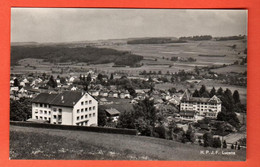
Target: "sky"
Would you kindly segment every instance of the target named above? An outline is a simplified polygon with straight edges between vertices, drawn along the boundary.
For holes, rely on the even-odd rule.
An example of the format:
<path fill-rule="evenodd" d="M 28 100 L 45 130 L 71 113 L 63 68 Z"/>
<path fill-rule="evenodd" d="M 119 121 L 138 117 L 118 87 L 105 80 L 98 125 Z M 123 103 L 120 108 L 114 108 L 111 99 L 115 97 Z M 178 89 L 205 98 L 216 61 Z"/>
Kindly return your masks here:
<path fill-rule="evenodd" d="M 50 42 L 63 42 L 84 41 L 106 39 L 118 39 L 138 37 L 175 37 L 201 35 L 212 35 L 213 37 L 239 35 L 247 35 L 247 10 L 193 10 L 189 9 L 185 10 L 169 9 L 106 9 L 84 8 L 11 8 L 11 42 L 37 42 L 41 43 Z"/>

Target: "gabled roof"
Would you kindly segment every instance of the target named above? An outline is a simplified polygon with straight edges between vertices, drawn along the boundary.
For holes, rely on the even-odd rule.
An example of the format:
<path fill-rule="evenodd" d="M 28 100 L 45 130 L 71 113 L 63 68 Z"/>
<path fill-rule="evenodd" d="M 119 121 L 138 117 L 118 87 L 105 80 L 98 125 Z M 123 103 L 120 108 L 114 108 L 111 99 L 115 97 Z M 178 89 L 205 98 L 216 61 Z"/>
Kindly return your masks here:
<path fill-rule="evenodd" d="M 119 111 L 114 108 L 110 108 L 112 109 L 106 109 L 105 111 L 111 116 L 119 115 L 121 113 Z"/>
<path fill-rule="evenodd" d="M 39 95 L 35 97 L 32 101 L 34 103 L 41 103 L 48 104 L 58 95 L 56 94 L 42 93 L 39 94 Z"/>
<path fill-rule="evenodd" d="M 59 94 L 49 103 L 52 105 L 68 107 L 73 107 L 82 97 L 85 93 L 83 94 L 82 92 L 74 91 L 66 91 L 64 92 Z"/>

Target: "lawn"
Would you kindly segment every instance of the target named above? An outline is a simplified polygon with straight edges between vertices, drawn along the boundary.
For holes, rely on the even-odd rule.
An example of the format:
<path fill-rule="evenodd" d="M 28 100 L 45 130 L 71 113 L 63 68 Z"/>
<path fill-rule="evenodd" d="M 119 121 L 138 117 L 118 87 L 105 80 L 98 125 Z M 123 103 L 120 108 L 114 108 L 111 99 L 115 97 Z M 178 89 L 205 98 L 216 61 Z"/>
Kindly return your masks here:
<path fill-rule="evenodd" d="M 201 151 L 216 151 L 216 149 L 210 148 L 206 148 L 196 145 L 188 144 L 184 144 L 177 142 L 168 140 L 149 137 L 112 134 L 89 132 L 50 129 L 23 127 L 10 125 L 10 159 L 74 159 L 97 160 L 104 160 L 102 159 L 114 160 L 182 160 L 231 161 L 238 161 L 245 160 L 246 156 L 246 150 L 234 150 L 236 155 L 227 155 L 217 154 L 213 155 L 209 154 L 200 154 Z"/>

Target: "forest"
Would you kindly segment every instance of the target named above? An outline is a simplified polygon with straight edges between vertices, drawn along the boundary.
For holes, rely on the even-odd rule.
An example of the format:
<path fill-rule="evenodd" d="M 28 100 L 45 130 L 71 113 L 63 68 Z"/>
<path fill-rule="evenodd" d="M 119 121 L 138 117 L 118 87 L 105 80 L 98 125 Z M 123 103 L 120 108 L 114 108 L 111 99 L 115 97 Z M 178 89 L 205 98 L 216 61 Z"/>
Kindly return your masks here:
<path fill-rule="evenodd" d="M 118 51 L 113 49 L 105 48 L 98 48 L 90 46 L 74 48 L 71 48 L 63 46 L 38 46 L 40 47 L 32 46 L 11 46 L 11 65 L 17 65 L 18 61 L 22 59 L 29 58 L 34 58 L 43 59 L 48 62 L 54 63 L 65 62 L 84 62 L 90 64 L 101 64 L 110 63 L 114 62 L 116 66 L 117 65 L 129 66 L 133 66 L 137 63 L 143 59 L 143 57 L 138 55 L 133 54 L 129 52 L 123 51 Z"/>

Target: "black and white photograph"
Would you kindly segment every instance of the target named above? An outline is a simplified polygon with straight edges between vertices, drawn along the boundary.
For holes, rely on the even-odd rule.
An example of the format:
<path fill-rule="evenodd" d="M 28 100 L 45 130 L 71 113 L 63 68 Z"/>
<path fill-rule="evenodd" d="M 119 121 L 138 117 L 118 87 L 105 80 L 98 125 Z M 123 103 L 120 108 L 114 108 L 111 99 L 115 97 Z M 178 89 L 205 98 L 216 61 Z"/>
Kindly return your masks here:
<path fill-rule="evenodd" d="M 10 119 L 9 156 L 10 160 L 131 160 L 152 161 L 156 160 L 181 161 L 246 161 L 247 121 L 247 23 L 248 11 L 243 9 L 141 9 L 119 8 L 26 8 L 12 7 L 11 12 L 10 90 Z"/>

